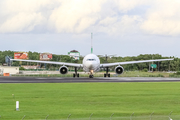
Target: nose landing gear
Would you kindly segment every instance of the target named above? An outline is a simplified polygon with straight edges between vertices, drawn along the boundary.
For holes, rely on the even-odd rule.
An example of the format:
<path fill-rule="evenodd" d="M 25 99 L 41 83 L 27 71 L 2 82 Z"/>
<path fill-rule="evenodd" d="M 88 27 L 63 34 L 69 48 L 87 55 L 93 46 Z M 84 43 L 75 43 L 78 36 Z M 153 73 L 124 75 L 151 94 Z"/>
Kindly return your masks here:
<path fill-rule="evenodd" d="M 89 78 L 93 78 L 94 77 L 93 74 L 93 69 L 90 73 Z"/>
<path fill-rule="evenodd" d="M 93 75 L 89 75 L 89 78 L 93 78 L 94 76 Z"/>

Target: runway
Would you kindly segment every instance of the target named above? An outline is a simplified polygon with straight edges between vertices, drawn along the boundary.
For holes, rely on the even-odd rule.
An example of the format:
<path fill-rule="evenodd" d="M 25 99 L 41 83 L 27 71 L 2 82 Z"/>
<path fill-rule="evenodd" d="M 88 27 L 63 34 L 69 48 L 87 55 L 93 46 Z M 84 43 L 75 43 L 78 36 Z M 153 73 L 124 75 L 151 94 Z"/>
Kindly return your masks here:
<path fill-rule="evenodd" d="M 103 78 L 67 78 L 51 77 L 47 77 L 49 78 L 43 77 L 0 77 L 0 83 L 80 83 L 97 82 L 180 82 L 180 78 L 169 78 L 153 77 L 119 77 Z"/>

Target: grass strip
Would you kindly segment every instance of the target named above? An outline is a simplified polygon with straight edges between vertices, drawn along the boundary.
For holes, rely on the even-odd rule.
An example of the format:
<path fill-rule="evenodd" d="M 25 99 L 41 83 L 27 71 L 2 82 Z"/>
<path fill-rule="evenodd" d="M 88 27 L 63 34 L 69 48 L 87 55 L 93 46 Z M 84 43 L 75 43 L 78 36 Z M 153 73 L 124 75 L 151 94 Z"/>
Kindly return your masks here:
<path fill-rule="evenodd" d="M 149 116 L 154 110 L 154 115 L 168 115 L 172 110 L 174 115 L 179 115 L 180 111 L 180 82 L 162 82 L 160 83 L 49 83 L 27 84 L 0 84 L 0 111 L 1 119 L 22 119 L 23 116 L 26 115 L 25 119 L 44 119 L 48 115 L 49 115 L 48 119 L 66 119 L 69 114 L 71 114 L 71 119 L 82 118 L 88 118 L 92 112 L 93 114 L 92 118 L 109 118 L 112 113 L 114 113 L 114 118 L 123 116 L 128 117 L 134 112 L 135 112 L 134 116 Z M 20 111 L 15 111 L 15 105 L 16 101 L 20 101 Z"/>

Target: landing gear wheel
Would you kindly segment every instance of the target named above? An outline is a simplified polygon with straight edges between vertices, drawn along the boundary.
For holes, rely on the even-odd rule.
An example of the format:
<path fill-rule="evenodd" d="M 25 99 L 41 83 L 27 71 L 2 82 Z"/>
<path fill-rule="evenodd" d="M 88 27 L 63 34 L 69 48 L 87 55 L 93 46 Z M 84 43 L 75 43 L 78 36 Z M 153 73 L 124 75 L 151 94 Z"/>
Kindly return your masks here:
<path fill-rule="evenodd" d="M 94 76 L 93 75 L 89 75 L 89 78 L 93 78 Z"/>
<path fill-rule="evenodd" d="M 110 77 L 110 74 L 108 74 L 109 69 L 110 68 L 106 67 L 106 74 L 105 72 L 104 77 Z"/>
<path fill-rule="evenodd" d="M 108 77 L 110 77 L 110 74 L 108 74 Z"/>
<path fill-rule="evenodd" d="M 73 74 L 73 78 L 78 77 L 79 79 L 79 74 Z"/>
<path fill-rule="evenodd" d="M 78 77 L 79 79 L 79 73 L 77 73 L 77 67 L 75 67 L 75 73 L 73 74 L 73 78 Z"/>

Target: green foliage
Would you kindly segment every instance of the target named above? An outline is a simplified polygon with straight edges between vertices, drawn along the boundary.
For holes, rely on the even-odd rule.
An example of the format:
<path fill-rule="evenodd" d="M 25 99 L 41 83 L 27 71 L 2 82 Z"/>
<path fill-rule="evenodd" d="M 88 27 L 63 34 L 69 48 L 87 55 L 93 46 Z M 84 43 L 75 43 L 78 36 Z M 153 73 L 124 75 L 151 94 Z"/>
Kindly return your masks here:
<path fill-rule="evenodd" d="M 25 68 L 23 67 L 19 67 L 19 70 L 25 70 Z"/>
<path fill-rule="evenodd" d="M 177 73 L 173 73 L 176 75 L 180 75 L 180 71 L 175 72 Z"/>
<path fill-rule="evenodd" d="M 145 68 L 141 71 L 146 72 L 148 72 L 148 70 L 149 69 Z"/>
<path fill-rule="evenodd" d="M 178 77 L 179 79 L 180 75 L 180 71 L 177 71 L 177 72 L 170 75 L 168 76 L 171 77 Z"/>
<path fill-rule="evenodd" d="M 161 55 L 157 54 L 145 54 L 143 55 L 141 54 L 137 56 L 128 57 L 130 56 L 122 57 L 115 57 L 107 58 L 107 62 L 109 63 L 116 62 L 133 61 L 143 60 L 156 59 L 166 59 L 170 57 L 162 57 Z M 180 59 L 178 58 L 174 58 L 174 60 L 170 61 L 153 62 L 155 63 L 152 63 L 157 65 L 157 68 L 152 70 L 155 71 L 169 71 L 167 70 L 174 71 L 179 71 L 180 63 Z M 63 62 L 76 63 L 82 63 L 83 59 L 81 56 L 79 60 L 75 60 L 67 55 L 57 55 L 53 54 L 53 58 L 51 61 Z M 150 63 L 140 63 L 138 64 L 133 64 L 123 65 L 124 69 L 128 71 L 141 70 L 145 70 L 149 69 L 149 64 L 152 64 Z M 5 62 L 5 56 L 9 56 L 14 57 L 14 51 L 0 51 L 0 64 L 6 63 Z M 39 60 L 39 53 L 37 52 L 33 52 L 29 51 L 29 59 L 34 60 Z M 13 66 L 26 65 L 37 65 L 37 63 L 18 62 L 13 62 Z M 61 66 L 58 65 L 42 64 L 41 63 L 41 67 L 45 67 L 46 65 L 46 69 L 54 69 Z M 101 63 L 105 63 L 106 62 L 106 58 L 104 57 L 100 57 L 100 61 Z M 171 56 L 170 58 L 172 58 Z"/>
<path fill-rule="evenodd" d="M 14 52 L 9 50 L 10 51 L 0 51 L 0 64 L 6 63 L 5 62 L 5 56 L 8 56 L 6 55 L 11 56 L 13 57 L 14 56 Z"/>
<path fill-rule="evenodd" d="M 126 72 L 126 71 L 122 74 L 118 76 L 121 77 L 168 77 L 173 73 L 161 72 L 149 72 L 135 71 L 130 71 Z"/>
<path fill-rule="evenodd" d="M 149 77 L 165 77 L 161 74 L 157 74 L 159 75 L 149 75 Z"/>

